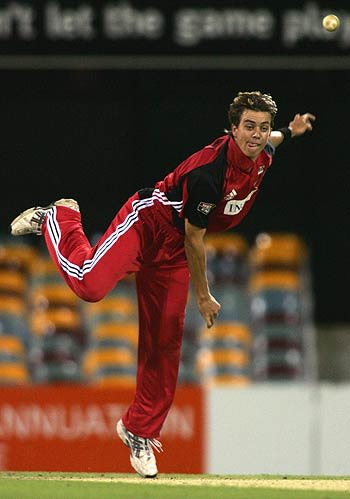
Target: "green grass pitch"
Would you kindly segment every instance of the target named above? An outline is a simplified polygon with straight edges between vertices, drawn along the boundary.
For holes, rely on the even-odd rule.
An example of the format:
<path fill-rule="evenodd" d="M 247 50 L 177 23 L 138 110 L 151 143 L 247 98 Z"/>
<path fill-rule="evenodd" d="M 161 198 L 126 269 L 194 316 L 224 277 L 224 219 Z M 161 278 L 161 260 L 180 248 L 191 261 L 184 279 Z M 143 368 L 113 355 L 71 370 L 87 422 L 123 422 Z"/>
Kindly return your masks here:
<path fill-rule="evenodd" d="M 350 477 L 324 477 L 278 476 L 262 475 L 258 476 L 216 475 L 170 475 L 160 474 L 156 480 L 146 480 L 132 474 L 46 473 L 8 472 L 0 472 L 0 499 L 122 499 L 126 498 L 139 499 L 182 499 L 188 497 L 195 499 L 201 498 L 210 499 L 342 499 L 350 498 Z"/>

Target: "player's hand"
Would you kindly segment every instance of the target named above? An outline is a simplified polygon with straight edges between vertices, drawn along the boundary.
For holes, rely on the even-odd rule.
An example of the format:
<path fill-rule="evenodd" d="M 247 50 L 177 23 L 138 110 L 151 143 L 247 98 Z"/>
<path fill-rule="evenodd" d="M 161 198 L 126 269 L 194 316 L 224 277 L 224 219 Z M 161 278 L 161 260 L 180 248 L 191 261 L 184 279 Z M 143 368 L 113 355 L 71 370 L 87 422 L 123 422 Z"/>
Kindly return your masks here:
<path fill-rule="evenodd" d="M 306 113 L 302 115 L 301 116 L 299 113 L 294 116 L 293 120 L 289 123 L 289 127 L 291 130 L 292 137 L 301 135 L 308 131 L 312 131 L 312 123 L 317 119 L 314 115 L 310 113 Z"/>
<path fill-rule="evenodd" d="M 201 314 L 205 321 L 208 328 L 212 327 L 219 313 L 221 306 L 211 294 L 207 298 L 198 300 L 198 307 Z"/>

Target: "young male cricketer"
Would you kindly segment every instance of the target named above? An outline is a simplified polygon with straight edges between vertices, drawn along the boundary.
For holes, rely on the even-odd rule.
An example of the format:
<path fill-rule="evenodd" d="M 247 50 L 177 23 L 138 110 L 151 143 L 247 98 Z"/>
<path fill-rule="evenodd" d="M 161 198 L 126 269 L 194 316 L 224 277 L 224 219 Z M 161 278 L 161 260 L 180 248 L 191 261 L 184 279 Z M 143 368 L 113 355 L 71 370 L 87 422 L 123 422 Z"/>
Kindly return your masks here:
<path fill-rule="evenodd" d="M 61 199 L 46 207 L 33 207 L 20 214 L 11 224 L 12 235 L 32 233 L 43 234 L 50 254 L 70 288 L 85 301 L 99 301 L 128 273 L 135 272 L 139 312 L 139 335 L 137 381 L 135 398 L 116 428 L 119 437 L 130 449 L 130 460 L 134 469 L 143 477 L 155 477 L 158 472 L 153 448 L 161 451 L 161 444 L 157 439 L 173 400 L 177 380 L 185 310 L 190 276 L 194 287 L 198 308 L 208 327 L 212 327 L 220 309 L 220 305 L 210 293 L 206 273 L 206 260 L 204 238 L 206 232 L 220 232 L 235 227 L 246 215 L 254 202 L 265 174 L 271 163 L 275 148 L 283 142 L 311 130 L 315 116 L 309 113 L 295 115 L 289 126 L 272 132 L 273 121 L 278 109 L 270 95 L 254 92 L 239 92 L 229 107 L 228 113 L 230 128 L 224 135 L 186 159 L 153 188 L 142 189 L 134 194 L 119 211 L 105 233 L 95 246 L 91 246 L 83 231 L 78 203 L 70 199 Z"/>

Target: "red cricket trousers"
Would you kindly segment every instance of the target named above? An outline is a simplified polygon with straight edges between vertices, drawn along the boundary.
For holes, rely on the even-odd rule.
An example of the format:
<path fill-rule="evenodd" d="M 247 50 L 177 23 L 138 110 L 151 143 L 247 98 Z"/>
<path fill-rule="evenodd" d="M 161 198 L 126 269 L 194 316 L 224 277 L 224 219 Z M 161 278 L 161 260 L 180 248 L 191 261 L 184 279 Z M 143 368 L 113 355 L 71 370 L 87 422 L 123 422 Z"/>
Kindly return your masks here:
<path fill-rule="evenodd" d="M 55 206 L 48 212 L 43 227 L 43 233 L 51 256 L 68 285 L 78 296 L 87 301 L 100 301 L 127 273 L 136 272 L 136 279 L 139 313 L 139 336 L 137 378 L 135 398 L 123 418 L 124 426 L 134 434 L 147 438 L 157 438 L 174 398 L 177 379 L 183 330 L 184 316 L 189 284 L 189 272 L 184 247 L 184 237 L 172 224 L 172 209 L 164 196 L 150 193 L 147 198 L 141 200 L 138 193 L 131 197 L 119 211 L 105 233 L 95 246 L 91 246 L 82 228 L 80 213 L 64 206 Z"/>

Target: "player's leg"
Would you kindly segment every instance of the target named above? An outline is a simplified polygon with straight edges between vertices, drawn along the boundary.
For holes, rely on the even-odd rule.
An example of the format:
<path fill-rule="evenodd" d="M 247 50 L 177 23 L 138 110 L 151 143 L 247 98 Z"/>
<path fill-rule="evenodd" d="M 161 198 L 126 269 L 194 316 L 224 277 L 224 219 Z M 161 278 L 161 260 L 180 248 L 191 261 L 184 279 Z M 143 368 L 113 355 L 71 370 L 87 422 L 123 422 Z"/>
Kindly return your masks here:
<path fill-rule="evenodd" d="M 78 204 L 72 200 L 60 200 L 45 208 L 35 207 L 23 212 L 11 223 L 12 235 L 19 235 L 31 233 L 43 234 L 50 254 L 60 272 L 73 291 L 84 300 L 91 301 L 96 301 L 105 296 L 126 273 L 137 271 L 140 265 L 141 244 L 145 241 L 144 233 L 147 228 L 147 223 L 142 223 L 140 219 L 144 208 L 152 209 L 148 200 L 141 200 L 136 193 L 125 204 L 117 214 L 105 233 L 95 246 L 91 246 L 83 230 Z"/>
<path fill-rule="evenodd" d="M 162 448 L 157 439 L 174 398 L 177 380 L 182 340 L 185 308 L 187 299 L 189 280 L 189 272 L 186 264 L 182 266 L 156 270 L 148 267 L 141 270 L 136 276 L 139 306 L 139 337 L 137 383 L 135 398 L 124 417 L 117 423 L 117 432 L 124 443 L 130 447 L 130 461 L 135 470 L 144 477 L 154 477 L 157 473 L 157 467 L 152 445 L 158 450 Z"/>
<path fill-rule="evenodd" d="M 149 438 L 154 438 L 158 437 L 174 397 L 178 373 L 183 332 L 184 316 L 188 292 L 189 278 L 189 272 L 187 266 L 155 270 L 151 268 L 142 269 L 138 274 L 136 279 L 139 305 L 139 331 L 138 364 L 136 396 L 132 404 L 123 420 L 127 428 L 134 433 Z"/>
<path fill-rule="evenodd" d="M 91 246 L 83 230 L 79 213 L 63 207 L 56 207 L 48 213 L 42 228 L 48 249 L 59 270 L 68 284 L 78 296 L 88 301 L 97 301 L 104 297 L 127 273 L 134 272 L 139 269 L 141 260 L 141 247 L 144 241 L 145 224 L 140 221 L 140 212 L 145 208 L 150 209 L 136 194 L 128 200 L 116 215 L 105 233 L 95 246 Z"/>

